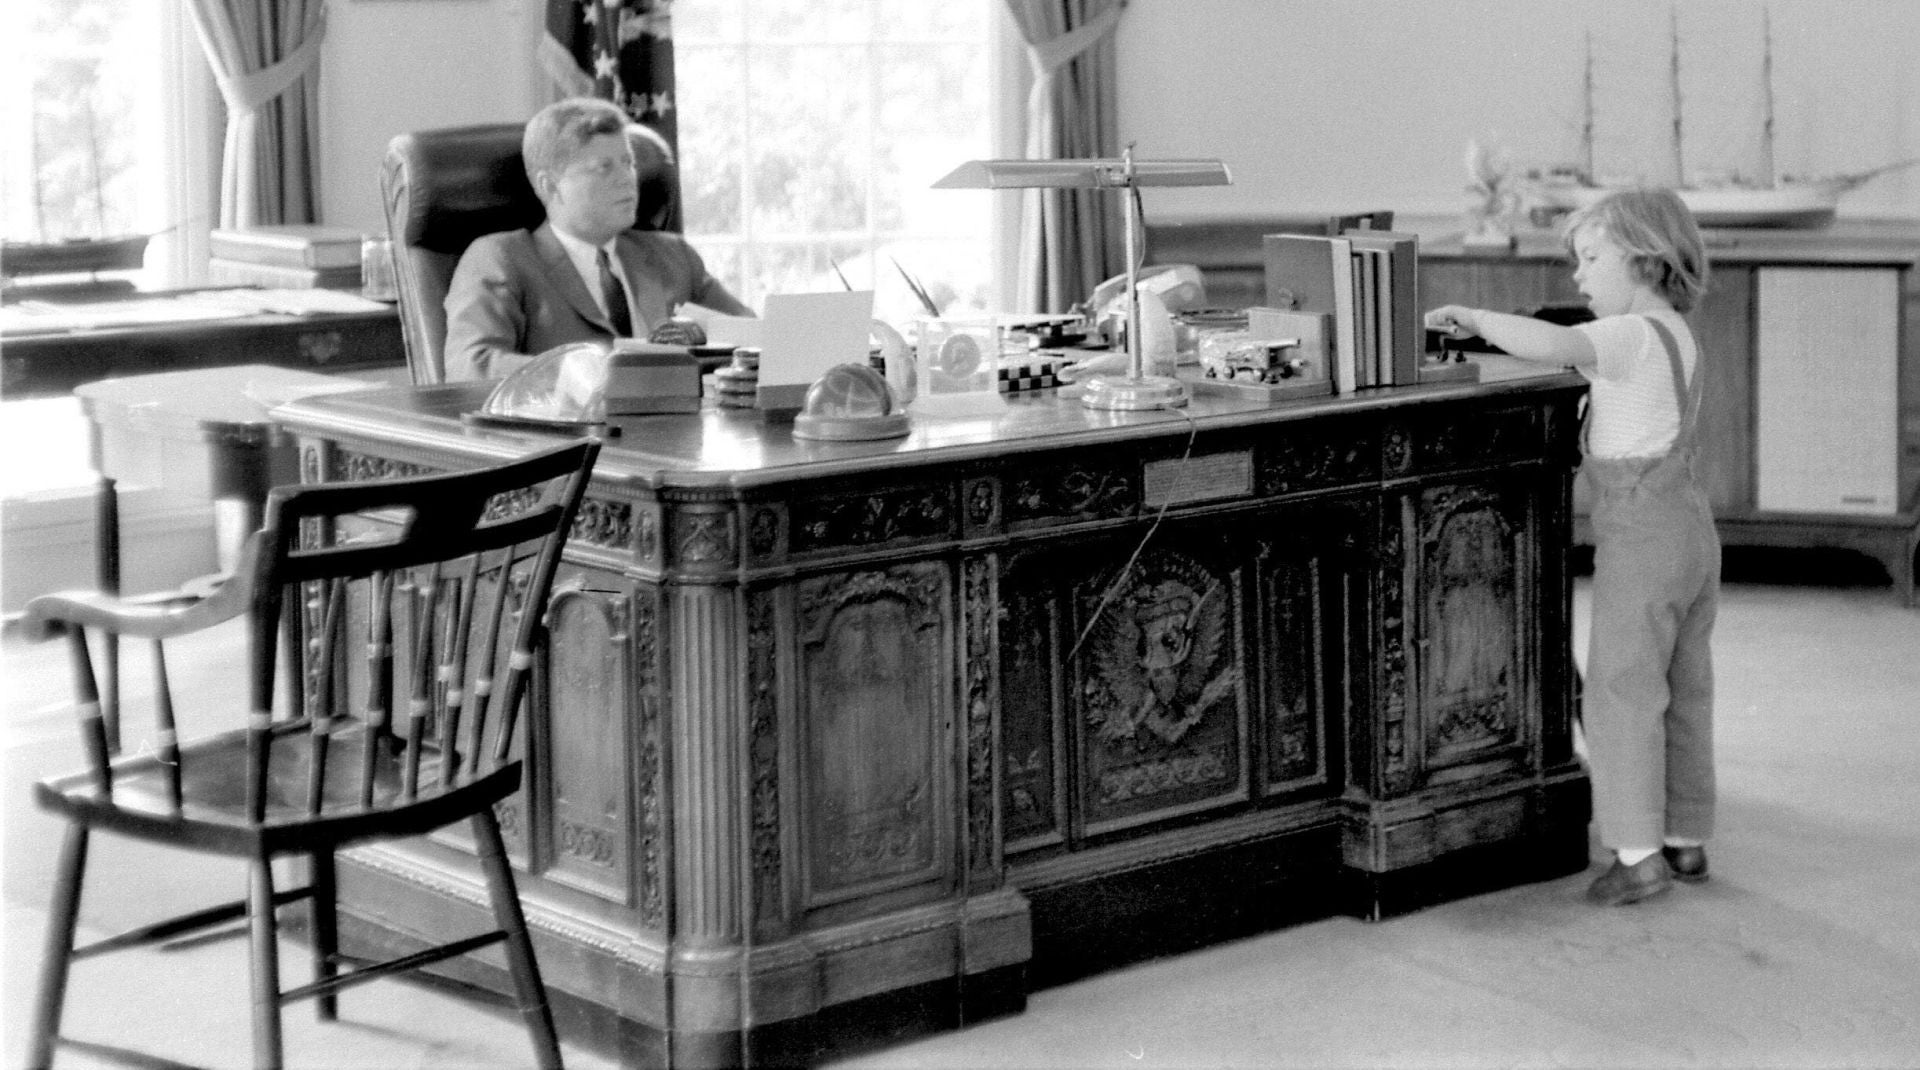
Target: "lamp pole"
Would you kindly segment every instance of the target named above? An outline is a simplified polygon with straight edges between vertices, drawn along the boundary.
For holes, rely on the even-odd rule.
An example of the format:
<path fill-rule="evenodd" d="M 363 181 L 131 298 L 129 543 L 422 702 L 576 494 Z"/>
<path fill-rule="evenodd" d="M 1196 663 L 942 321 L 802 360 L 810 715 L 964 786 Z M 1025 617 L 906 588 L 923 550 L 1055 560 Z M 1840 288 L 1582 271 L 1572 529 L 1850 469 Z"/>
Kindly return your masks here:
<path fill-rule="evenodd" d="M 1137 274 L 1137 231 L 1142 225 L 1137 198 L 1137 178 L 1131 141 L 1124 149 L 1117 185 L 1125 202 L 1123 210 L 1123 245 L 1125 257 L 1127 328 L 1126 334 L 1127 370 L 1125 376 L 1097 376 L 1089 380 L 1082 395 L 1082 404 L 1087 407 L 1108 410 L 1141 411 L 1185 406 L 1191 394 L 1185 384 L 1170 376 L 1149 376 L 1146 370 Z"/>

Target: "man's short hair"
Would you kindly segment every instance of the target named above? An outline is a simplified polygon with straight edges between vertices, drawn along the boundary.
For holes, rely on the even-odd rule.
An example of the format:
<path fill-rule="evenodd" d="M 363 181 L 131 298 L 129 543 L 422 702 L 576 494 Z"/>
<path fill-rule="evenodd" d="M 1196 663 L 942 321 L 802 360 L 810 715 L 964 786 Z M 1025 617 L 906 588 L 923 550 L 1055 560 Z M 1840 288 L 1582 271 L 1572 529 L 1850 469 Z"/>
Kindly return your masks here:
<path fill-rule="evenodd" d="M 612 102 L 597 98 L 577 97 L 562 100 L 545 107 L 528 122 L 523 135 L 522 148 L 524 164 L 529 181 L 539 191 L 537 175 L 543 171 L 557 175 L 578 155 L 593 138 L 608 134 L 622 134 L 629 124 L 628 115 Z"/>

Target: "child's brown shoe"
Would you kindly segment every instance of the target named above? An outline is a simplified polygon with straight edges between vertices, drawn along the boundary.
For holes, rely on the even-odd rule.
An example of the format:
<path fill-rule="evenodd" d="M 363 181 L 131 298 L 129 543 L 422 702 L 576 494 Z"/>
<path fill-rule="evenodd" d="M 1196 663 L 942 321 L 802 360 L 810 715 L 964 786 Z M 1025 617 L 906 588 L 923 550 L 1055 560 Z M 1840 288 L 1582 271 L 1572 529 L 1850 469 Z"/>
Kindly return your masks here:
<path fill-rule="evenodd" d="M 1661 852 L 1672 872 L 1674 877 L 1683 882 L 1694 883 L 1702 882 L 1708 879 L 1708 867 L 1707 856 L 1702 846 L 1664 846 Z"/>
<path fill-rule="evenodd" d="M 1589 886 L 1586 895 L 1589 901 L 1597 905 L 1612 906 L 1634 903 L 1665 891 L 1671 887 L 1672 875 L 1663 854 L 1655 853 L 1630 866 L 1623 864 L 1617 857 L 1608 869 Z"/>

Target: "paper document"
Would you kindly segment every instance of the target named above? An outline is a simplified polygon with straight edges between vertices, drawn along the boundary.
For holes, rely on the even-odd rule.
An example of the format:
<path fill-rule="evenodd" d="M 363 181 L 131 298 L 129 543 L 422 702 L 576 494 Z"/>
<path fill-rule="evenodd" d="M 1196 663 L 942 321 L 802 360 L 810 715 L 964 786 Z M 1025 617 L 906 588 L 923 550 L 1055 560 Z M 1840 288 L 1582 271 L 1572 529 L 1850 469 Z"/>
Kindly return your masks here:
<path fill-rule="evenodd" d="M 770 295 L 766 298 L 761 361 L 757 376 L 763 404 L 767 403 L 767 388 L 798 388 L 801 393 L 830 368 L 843 363 L 865 363 L 869 348 L 869 328 L 872 314 L 873 290 Z M 801 397 L 795 396 L 779 403 L 798 405 Z"/>

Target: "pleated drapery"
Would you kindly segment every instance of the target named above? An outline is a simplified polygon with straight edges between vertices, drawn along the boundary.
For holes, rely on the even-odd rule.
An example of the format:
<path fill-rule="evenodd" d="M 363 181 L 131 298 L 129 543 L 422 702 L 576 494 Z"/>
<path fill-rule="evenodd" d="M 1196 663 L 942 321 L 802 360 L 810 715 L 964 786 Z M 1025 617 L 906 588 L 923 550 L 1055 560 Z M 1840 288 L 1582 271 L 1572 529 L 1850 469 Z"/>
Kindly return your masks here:
<path fill-rule="evenodd" d="M 1116 81 L 1112 32 L 1125 8 L 1124 0 L 1005 0 L 1026 43 L 1033 79 L 1026 112 L 1025 158 L 1036 159 L 1118 157 Z M 1049 189 L 1028 191 L 1022 199 L 1017 307 L 1041 311 L 1060 311 L 1086 298 L 1096 283 L 1123 271 L 1121 194 L 1106 191 Z"/>
<path fill-rule="evenodd" d="M 325 31 L 326 0 L 186 0 L 228 112 L 221 181 L 220 226 L 224 228 L 315 222 L 319 199 L 317 186 L 319 54 Z"/>

